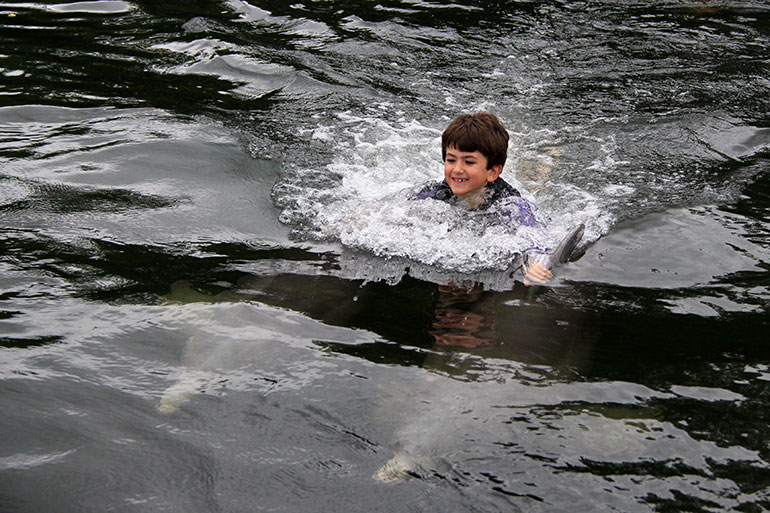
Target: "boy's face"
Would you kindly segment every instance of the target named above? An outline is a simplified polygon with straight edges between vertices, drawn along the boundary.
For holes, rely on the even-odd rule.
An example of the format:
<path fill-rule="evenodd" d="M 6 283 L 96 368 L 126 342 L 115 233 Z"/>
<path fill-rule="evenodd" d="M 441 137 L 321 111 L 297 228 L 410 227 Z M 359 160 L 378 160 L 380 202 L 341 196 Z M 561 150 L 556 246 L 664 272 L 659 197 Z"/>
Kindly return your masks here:
<path fill-rule="evenodd" d="M 502 165 L 497 165 L 487 170 L 488 159 L 479 151 L 465 152 L 459 150 L 453 146 L 449 146 L 446 151 L 445 166 L 445 178 L 452 191 L 456 195 L 463 195 L 479 191 L 484 188 L 486 184 L 498 178 L 502 170 Z"/>

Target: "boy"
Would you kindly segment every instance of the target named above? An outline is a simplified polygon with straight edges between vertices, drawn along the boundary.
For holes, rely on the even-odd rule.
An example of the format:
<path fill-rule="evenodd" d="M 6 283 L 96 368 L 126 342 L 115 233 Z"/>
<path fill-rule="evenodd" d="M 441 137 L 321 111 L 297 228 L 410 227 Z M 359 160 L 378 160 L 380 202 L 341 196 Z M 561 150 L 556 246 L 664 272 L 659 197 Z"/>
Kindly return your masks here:
<path fill-rule="evenodd" d="M 537 223 L 530 204 L 522 198 L 519 192 L 500 177 L 507 155 L 509 136 L 499 119 L 493 114 L 482 112 L 475 114 L 463 114 L 454 119 L 442 134 L 442 156 L 444 163 L 444 181 L 439 183 L 429 183 L 416 193 L 413 199 L 433 199 L 450 202 L 472 210 L 486 211 L 491 207 L 502 203 L 507 198 L 514 199 L 519 211 L 512 216 L 514 221 L 527 226 L 533 226 Z M 545 283 L 554 276 L 543 263 L 535 262 L 526 269 L 525 282 Z"/>

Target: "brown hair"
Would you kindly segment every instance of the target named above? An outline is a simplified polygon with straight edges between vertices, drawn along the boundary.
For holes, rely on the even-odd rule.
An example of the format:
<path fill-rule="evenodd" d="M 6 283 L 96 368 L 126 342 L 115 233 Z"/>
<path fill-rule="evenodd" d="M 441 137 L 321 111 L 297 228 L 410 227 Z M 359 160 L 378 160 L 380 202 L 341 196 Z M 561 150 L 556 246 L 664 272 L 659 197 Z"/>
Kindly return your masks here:
<path fill-rule="evenodd" d="M 488 159 L 487 168 L 489 169 L 497 165 L 504 165 L 506 160 L 509 137 L 508 133 L 497 116 L 486 112 L 481 112 L 474 114 L 464 114 L 456 117 L 442 134 L 442 160 L 445 160 L 447 148 L 452 145 L 459 150 L 465 152 L 478 151 Z"/>

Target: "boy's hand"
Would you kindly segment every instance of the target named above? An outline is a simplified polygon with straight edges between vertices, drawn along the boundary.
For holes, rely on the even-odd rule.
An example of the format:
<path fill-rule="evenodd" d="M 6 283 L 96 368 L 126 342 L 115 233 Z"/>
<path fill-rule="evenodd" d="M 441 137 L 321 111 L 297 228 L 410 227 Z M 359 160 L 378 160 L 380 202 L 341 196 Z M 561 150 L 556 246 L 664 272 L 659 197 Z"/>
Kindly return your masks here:
<path fill-rule="evenodd" d="M 553 274 L 541 263 L 537 262 L 529 267 L 524 277 L 524 285 L 529 286 L 532 282 L 542 284 L 546 283 L 553 278 Z"/>

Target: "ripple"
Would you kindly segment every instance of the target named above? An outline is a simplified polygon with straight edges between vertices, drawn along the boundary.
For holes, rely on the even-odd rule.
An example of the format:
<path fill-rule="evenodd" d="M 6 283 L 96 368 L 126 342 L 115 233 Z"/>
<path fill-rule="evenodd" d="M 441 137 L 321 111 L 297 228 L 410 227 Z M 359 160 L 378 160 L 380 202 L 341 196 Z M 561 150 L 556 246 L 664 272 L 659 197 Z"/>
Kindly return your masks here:
<path fill-rule="evenodd" d="M 128 2 L 113 0 L 101 0 L 103 1 L 83 2 L 78 2 L 47 5 L 43 8 L 60 13 L 89 13 L 104 14 L 125 13 L 133 10 L 134 6 Z"/>
<path fill-rule="evenodd" d="M 56 463 L 75 453 L 75 449 L 62 451 L 46 454 L 17 454 L 9 456 L 0 457 L 0 470 L 4 471 L 11 470 L 26 470 L 32 467 Z"/>

